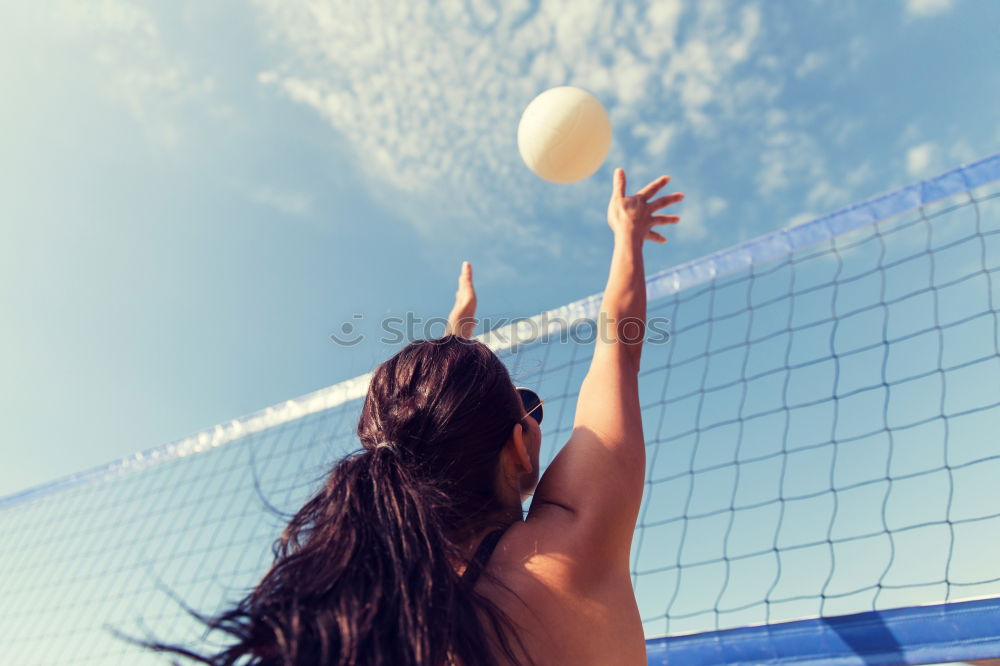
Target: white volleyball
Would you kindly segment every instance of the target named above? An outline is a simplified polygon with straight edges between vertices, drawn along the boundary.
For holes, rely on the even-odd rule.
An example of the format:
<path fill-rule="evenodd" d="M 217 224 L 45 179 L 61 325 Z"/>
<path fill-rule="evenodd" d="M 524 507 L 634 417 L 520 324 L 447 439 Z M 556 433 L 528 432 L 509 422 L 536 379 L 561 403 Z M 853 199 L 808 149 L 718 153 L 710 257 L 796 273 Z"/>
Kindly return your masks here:
<path fill-rule="evenodd" d="M 554 183 L 565 184 L 577 182 L 594 174 L 605 160 L 612 141 L 612 131 L 608 114 L 599 100 L 587 91 L 572 86 L 562 86 L 547 90 L 536 97 L 523 112 L 518 128 L 518 146 L 520 154 L 526 165 L 541 178 Z"/>

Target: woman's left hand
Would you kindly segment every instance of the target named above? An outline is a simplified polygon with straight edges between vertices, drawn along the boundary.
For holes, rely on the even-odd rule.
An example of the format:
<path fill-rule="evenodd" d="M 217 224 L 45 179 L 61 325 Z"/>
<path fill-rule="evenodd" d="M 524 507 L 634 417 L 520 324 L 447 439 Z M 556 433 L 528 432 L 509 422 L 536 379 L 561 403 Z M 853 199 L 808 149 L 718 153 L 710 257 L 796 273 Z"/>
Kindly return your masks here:
<path fill-rule="evenodd" d="M 472 278 L 472 270 L 470 262 L 463 262 L 458 281 L 458 286 L 455 296 L 455 303 L 448 318 L 448 325 L 444 335 L 454 334 L 466 338 L 471 338 L 477 323 L 475 316 L 477 300 Z"/>

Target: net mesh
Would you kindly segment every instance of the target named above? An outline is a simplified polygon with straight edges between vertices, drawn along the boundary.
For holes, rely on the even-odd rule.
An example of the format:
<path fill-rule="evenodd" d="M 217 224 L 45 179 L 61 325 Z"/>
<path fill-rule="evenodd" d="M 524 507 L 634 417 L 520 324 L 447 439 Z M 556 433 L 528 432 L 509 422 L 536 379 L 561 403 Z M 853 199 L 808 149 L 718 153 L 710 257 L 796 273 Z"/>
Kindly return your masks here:
<path fill-rule="evenodd" d="M 647 482 L 630 565 L 647 637 L 1000 595 L 1000 496 L 993 487 L 1000 476 L 1000 449 L 995 434 L 1000 418 L 1000 193 L 995 185 L 981 185 L 815 243 L 682 285 L 652 298 L 639 387 L 647 447 Z M 0 640 L 6 659 L 19 664 L 137 664 L 163 661 L 114 637 L 107 628 L 183 642 L 202 640 L 202 632 L 178 601 L 210 615 L 246 593 L 269 566 L 272 544 L 287 520 L 318 486 L 333 460 L 358 447 L 354 434 L 364 382 L 356 381 L 321 408 L 303 399 L 99 470 L 0 501 Z M 593 328 L 577 326 L 557 337 L 499 351 L 516 383 L 534 387 L 546 401 L 542 459 L 549 462 L 571 433 L 577 393 L 593 353 Z"/>

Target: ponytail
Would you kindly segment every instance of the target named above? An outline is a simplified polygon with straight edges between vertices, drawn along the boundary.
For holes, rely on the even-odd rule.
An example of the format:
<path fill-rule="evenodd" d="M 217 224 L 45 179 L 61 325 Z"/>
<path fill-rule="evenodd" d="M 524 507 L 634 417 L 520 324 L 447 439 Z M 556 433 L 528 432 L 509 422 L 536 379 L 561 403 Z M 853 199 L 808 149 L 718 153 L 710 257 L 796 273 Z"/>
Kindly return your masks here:
<path fill-rule="evenodd" d="M 181 655 L 212 666 L 232 666 L 238 663 L 259 666 L 384 666 L 497 665 L 492 646 L 477 613 L 482 613 L 496 636 L 497 645 L 512 663 L 517 661 L 508 638 L 514 626 L 499 608 L 463 583 L 454 566 L 464 557 L 460 548 L 447 537 L 442 518 L 450 513 L 448 494 L 414 474 L 394 445 L 381 445 L 340 460 L 329 474 L 325 486 L 294 515 L 275 545 L 275 562 L 254 590 L 234 608 L 211 620 L 195 614 L 210 630 L 219 630 L 235 638 L 237 642 L 216 655 L 202 656 L 190 650 L 160 643 L 143 642 L 146 647 Z"/>

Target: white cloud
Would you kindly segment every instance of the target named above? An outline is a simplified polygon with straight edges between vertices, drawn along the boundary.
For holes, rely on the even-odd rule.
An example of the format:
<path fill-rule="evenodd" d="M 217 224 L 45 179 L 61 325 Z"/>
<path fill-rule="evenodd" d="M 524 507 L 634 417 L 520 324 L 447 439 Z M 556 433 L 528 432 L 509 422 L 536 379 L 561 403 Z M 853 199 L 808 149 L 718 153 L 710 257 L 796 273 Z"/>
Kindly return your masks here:
<path fill-rule="evenodd" d="M 809 52 L 796 69 L 794 73 L 796 77 L 801 79 L 818 70 L 828 62 L 828 57 L 818 52 Z"/>
<path fill-rule="evenodd" d="M 677 127 L 673 125 L 657 125 L 641 122 L 631 126 L 631 132 L 634 137 L 642 141 L 646 155 L 655 160 L 660 160 L 666 155 L 671 141 L 677 133 Z"/>
<path fill-rule="evenodd" d="M 713 196 L 706 200 L 706 210 L 709 217 L 713 217 L 725 210 L 728 206 L 728 202 L 722 198 L 717 196 Z"/>
<path fill-rule="evenodd" d="M 805 212 L 796 215 L 793 217 L 786 223 L 785 228 L 792 227 L 808 222 L 820 216 L 812 212 Z"/>
<path fill-rule="evenodd" d="M 984 155 L 978 153 L 972 147 L 964 138 L 959 138 L 950 144 L 948 151 L 948 162 L 952 164 L 967 164 Z"/>
<path fill-rule="evenodd" d="M 684 41 L 678 44 L 667 64 L 662 79 L 663 86 L 673 94 L 679 94 L 679 100 L 685 124 L 700 135 L 713 135 L 716 131 L 717 119 L 709 110 L 712 105 L 721 105 L 723 118 L 729 119 L 745 110 L 748 97 L 755 99 L 759 95 L 767 97 L 772 90 L 760 80 L 744 73 L 737 74 L 736 69 L 749 58 L 761 34 L 761 11 L 754 5 L 745 6 L 738 16 L 734 16 L 726 4 L 712 0 L 698 3 L 699 12 Z"/>
<path fill-rule="evenodd" d="M 758 186 L 762 194 L 773 194 L 799 183 L 814 183 L 826 178 L 826 169 L 822 151 L 811 133 L 790 125 L 783 113 L 776 125 L 771 125 L 764 141 L 764 146 L 760 158 L 760 169 L 757 176 Z"/>
<path fill-rule="evenodd" d="M 540 91 L 555 85 L 579 85 L 596 94 L 607 106 L 617 133 L 610 160 L 629 169 L 631 160 L 664 159 L 679 131 L 711 132 L 750 101 L 775 94 L 773 87 L 743 84 L 734 69 L 752 58 L 763 28 L 759 10 L 752 4 L 735 13 L 716 0 L 685 6 L 678 0 L 639 5 L 552 0 L 536 3 L 472 3 L 468 9 L 454 3 L 398 3 L 303 0 L 254 0 L 270 38 L 287 43 L 290 56 L 261 74 L 260 82 L 315 110 L 348 141 L 374 188 L 400 191 L 409 204 L 402 213 L 410 223 L 428 233 L 457 233 L 474 217 L 491 219 L 490 232 L 530 245 L 544 244 L 547 228 L 530 221 L 540 199 L 560 210 L 604 196 L 608 184 L 598 179 L 557 189 L 537 181 L 520 162 L 515 143 L 516 123 L 525 105 Z M 622 151 L 622 140 L 629 136 L 644 142 L 645 152 Z M 690 12 L 691 25 L 681 34 L 678 29 L 684 11 Z"/>
<path fill-rule="evenodd" d="M 761 29 L 761 19 L 760 10 L 751 4 L 743 7 L 740 17 L 740 31 L 729 34 L 724 39 L 727 55 L 731 64 L 740 64 L 748 58 Z"/>
<path fill-rule="evenodd" d="M 728 202 L 723 198 L 716 196 L 711 196 L 703 200 L 696 195 L 692 196 L 688 195 L 685 199 L 682 210 L 678 213 L 681 218 L 677 225 L 657 229 L 670 239 L 674 238 L 683 242 L 690 242 L 702 239 L 708 235 L 709 228 L 725 223 L 721 215 L 728 207 Z"/>
<path fill-rule="evenodd" d="M 829 209 L 835 206 L 839 206 L 846 205 L 849 201 L 850 193 L 844 188 L 838 186 L 829 181 L 824 179 L 815 183 L 806 196 L 806 203 L 811 207 L 820 207 L 825 209 Z"/>
<path fill-rule="evenodd" d="M 788 226 L 816 217 L 815 210 L 829 212 L 852 201 L 858 187 L 866 189 L 864 178 L 871 168 L 860 168 L 856 171 L 831 173 L 829 152 L 824 150 L 824 136 L 816 132 L 812 114 L 802 110 L 790 112 L 779 109 L 773 109 L 763 115 L 760 125 L 763 147 L 760 153 L 756 180 L 758 191 L 769 205 L 775 205 L 786 210 L 791 201 L 795 209 L 805 209 L 809 212 L 794 217 Z M 833 122 L 831 129 L 834 136 L 843 133 L 846 127 Z"/>
<path fill-rule="evenodd" d="M 866 185 L 874 178 L 874 170 L 869 162 L 865 162 L 851 169 L 848 169 L 844 175 L 845 182 L 853 188 L 858 188 Z"/>
<path fill-rule="evenodd" d="M 906 168 L 908 175 L 915 178 L 927 175 L 926 172 L 932 161 L 936 153 L 936 149 L 933 143 L 926 142 L 909 149 L 906 154 Z"/>
<path fill-rule="evenodd" d="M 658 59 L 662 54 L 664 49 L 672 50 L 675 46 L 677 27 L 683 12 L 682 0 L 663 0 L 646 5 L 645 16 L 640 28 L 640 37 L 637 42 L 640 52 L 649 59 Z"/>
<path fill-rule="evenodd" d="M 624 50 L 615 66 L 614 80 L 616 84 L 615 91 L 617 102 L 626 106 L 637 104 L 648 95 L 648 82 L 652 75 L 652 66 L 640 60 L 632 53 Z"/>
<path fill-rule="evenodd" d="M 217 100 L 214 77 L 195 73 L 185 59 L 169 53 L 164 46 L 154 14 L 146 7 L 123 0 L 60 0 L 51 12 L 52 28 L 59 37 L 68 41 L 80 41 L 101 70 L 100 80 L 106 95 L 124 105 L 154 144 L 164 148 L 175 148 L 183 139 L 182 123 L 178 122 L 179 108 L 189 105 L 224 119 L 233 115 L 233 109 Z"/>
<path fill-rule="evenodd" d="M 906 0 L 904 10 L 907 16 L 917 18 L 932 16 L 950 11 L 954 4 L 954 0 Z"/>
<path fill-rule="evenodd" d="M 762 141 L 756 180 L 758 191 L 780 205 L 787 205 L 791 199 L 796 207 L 829 212 L 853 201 L 856 197 L 871 195 L 872 165 L 863 163 L 851 169 L 840 166 L 833 168 L 829 145 L 841 145 L 864 127 L 855 119 L 842 117 L 825 120 L 827 132 L 816 132 L 816 115 L 813 110 L 800 108 L 791 110 L 773 108 L 760 114 L 758 123 Z"/>

